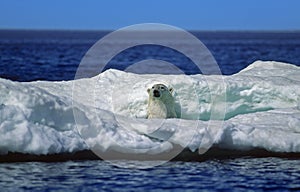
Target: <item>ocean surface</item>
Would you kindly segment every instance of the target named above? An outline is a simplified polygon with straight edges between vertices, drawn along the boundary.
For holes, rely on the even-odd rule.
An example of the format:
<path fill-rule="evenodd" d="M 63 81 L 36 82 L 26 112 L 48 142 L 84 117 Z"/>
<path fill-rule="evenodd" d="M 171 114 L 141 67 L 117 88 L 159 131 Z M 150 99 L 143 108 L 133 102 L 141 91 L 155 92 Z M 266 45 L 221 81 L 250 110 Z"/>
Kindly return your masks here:
<path fill-rule="evenodd" d="M 110 31 L 22 31 L 0 30 L 0 48 L 1 52 L 0 59 L 0 77 L 21 81 L 48 80 L 70 80 L 74 79 L 77 68 L 81 60 L 90 47 Z M 200 32 L 195 31 L 191 32 L 204 43 L 212 53 L 220 67 L 223 74 L 228 75 L 235 74 L 257 60 L 276 61 L 290 63 L 300 66 L 300 60 L 299 56 L 300 48 L 300 32 Z M 111 62 L 116 68 L 120 68 L 146 58 L 150 55 L 150 58 L 158 59 L 173 58 L 173 63 L 180 63 L 184 66 L 188 64 L 186 58 L 176 55 L 173 51 L 159 47 L 152 47 L 149 52 L 142 48 L 131 49 L 115 57 Z M 185 73 L 199 73 L 195 72 L 186 70 Z"/>
<path fill-rule="evenodd" d="M 196 191 L 295 191 L 299 190 L 300 169 L 299 160 L 294 160 L 275 158 L 238 158 L 240 159 L 218 160 L 210 160 L 203 162 L 169 162 L 163 165 L 153 168 L 141 170 L 139 169 L 127 169 L 116 167 L 102 161 L 74 161 L 58 163 L 44 163 L 38 162 L 16 163 L 0 164 L 1 175 L 0 176 L 0 186 L 7 191 Z M 133 164 L 136 162 L 129 162 Z"/>
<path fill-rule="evenodd" d="M 213 55 L 219 66 L 222 74 L 203 75 L 191 60 L 174 50 L 156 45 L 145 45 L 132 47 L 122 52 L 110 60 L 104 73 L 82 79 L 75 79 L 77 68 L 85 54 L 94 43 L 109 32 L 105 31 L 60 31 L 0 30 L 0 163 L 0 188 L 10 191 L 181 191 L 281 191 L 300 190 L 300 67 L 300 32 L 191 32 L 200 39 Z M 147 87 L 158 79 L 167 83 L 175 89 L 176 111 L 180 119 L 168 119 L 164 121 L 146 119 Z M 185 74 L 160 75 L 156 74 L 134 74 L 126 71 L 130 65 L 147 59 L 163 60 L 173 64 Z M 91 150 L 109 162 L 82 156 L 75 158 L 77 152 Z M 182 149 L 188 149 L 188 153 L 181 153 Z M 167 158 L 159 155 L 167 153 Z M 160 160 L 146 161 L 152 158 Z M 177 161 L 169 162 L 174 157 Z M 132 90 L 127 88 L 133 84 Z"/>

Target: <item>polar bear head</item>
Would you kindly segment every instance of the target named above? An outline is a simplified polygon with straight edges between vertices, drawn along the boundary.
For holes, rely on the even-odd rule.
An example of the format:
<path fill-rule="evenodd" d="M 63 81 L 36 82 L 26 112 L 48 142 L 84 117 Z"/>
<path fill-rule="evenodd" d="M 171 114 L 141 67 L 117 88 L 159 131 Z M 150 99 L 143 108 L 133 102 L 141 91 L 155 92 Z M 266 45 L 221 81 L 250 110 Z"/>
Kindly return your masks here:
<path fill-rule="evenodd" d="M 147 89 L 147 91 L 149 95 L 150 98 L 157 99 L 162 99 L 162 98 L 171 96 L 172 97 L 173 88 L 169 88 L 165 85 L 163 84 L 154 84 L 152 87 Z"/>
<path fill-rule="evenodd" d="M 147 89 L 148 95 L 149 93 L 148 108 L 148 118 L 176 118 L 175 108 L 174 107 L 175 105 L 173 95 L 172 97 L 173 88 L 168 88 L 166 85 L 162 84 L 154 84 L 152 87 Z"/>

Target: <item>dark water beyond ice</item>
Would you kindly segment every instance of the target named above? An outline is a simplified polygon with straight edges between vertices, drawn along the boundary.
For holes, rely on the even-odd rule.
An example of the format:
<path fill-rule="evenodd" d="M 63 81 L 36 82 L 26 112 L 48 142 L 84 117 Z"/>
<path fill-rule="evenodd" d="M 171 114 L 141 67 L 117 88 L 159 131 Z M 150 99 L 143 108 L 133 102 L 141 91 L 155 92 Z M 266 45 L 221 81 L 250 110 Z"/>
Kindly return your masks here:
<path fill-rule="evenodd" d="M 90 47 L 101 38 L 109 32 L 105 31 L 22 31 L 0 30 L 0 77 L 8 78 L 13 80 L 22 81 L 45 80 L 69 80 L 73 79 L 80 61 Z M 192 33 L 205 44 L 214 56 L 223 74 L 234 74 L 257 60 L 273 60 L 300 65 L 300 32 L 195 32 Z M 160 46 L 142 46 L 126 50 L 113 58 L 110 63 L 112 68 L 123 69 L 138 61 L 151 58 L 164 60 L 177 65 L 187 74 L 194 74 L 200 72 L 194 67 L 189 67 L 191 64 L 187 58 L 167 48 L 163 48 Z"/>

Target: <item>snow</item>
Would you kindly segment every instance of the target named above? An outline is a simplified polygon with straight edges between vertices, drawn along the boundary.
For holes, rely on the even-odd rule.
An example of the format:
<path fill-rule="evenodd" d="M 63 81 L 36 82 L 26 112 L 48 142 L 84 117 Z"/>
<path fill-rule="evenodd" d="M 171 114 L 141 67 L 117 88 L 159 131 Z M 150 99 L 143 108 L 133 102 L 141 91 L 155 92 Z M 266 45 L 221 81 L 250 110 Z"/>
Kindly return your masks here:
<path fill-rule="evenodd" d="M 176 144 L 194 151 L 198 149 L 208 149 L 213 146 L 229 149 L 244 150 L 259 148 L 274 152 L 300 152 L 300 68 L 290 64 L 268 61 L 257 61 L 233 76 L 182 75 L 137 74 L 115 70 L 108 70 L 92 78 L 55 82 L 40 81 L 24 83 L 0 79 L 0 154 L 5 154 L 9 152 L 16 152 L 34 154 L 51 154 L 80 151 L 86 149 L 94 149 L 102 151 L 112 150 L 128 154 L 160 154 L 170 151 Z M 174 95 L 176 103 L 176 111 L 180 118 L 174 119 L 146 119 L 147 103 L 147 88 L 158 81 L 174 88 Z"/>

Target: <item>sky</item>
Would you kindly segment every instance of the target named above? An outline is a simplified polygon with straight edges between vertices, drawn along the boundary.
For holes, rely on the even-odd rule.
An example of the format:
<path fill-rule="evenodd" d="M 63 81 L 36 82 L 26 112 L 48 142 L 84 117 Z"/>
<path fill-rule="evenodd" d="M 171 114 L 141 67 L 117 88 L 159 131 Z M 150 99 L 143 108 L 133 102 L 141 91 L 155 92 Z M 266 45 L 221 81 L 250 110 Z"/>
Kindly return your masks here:
<path fill-rule="evenodd" d="M 184 1 L 170 0 L 109 0 L 105 1 L 97 0 L 0 0 L 0 29 L 64 29 L 69 30 L 73 29 L 88 30 L 114 30 L 134 24 L 145 23 L 161 23 L 176 26 L 188 30 L 300 30 L 300 0 L 188 0 Z"/>

